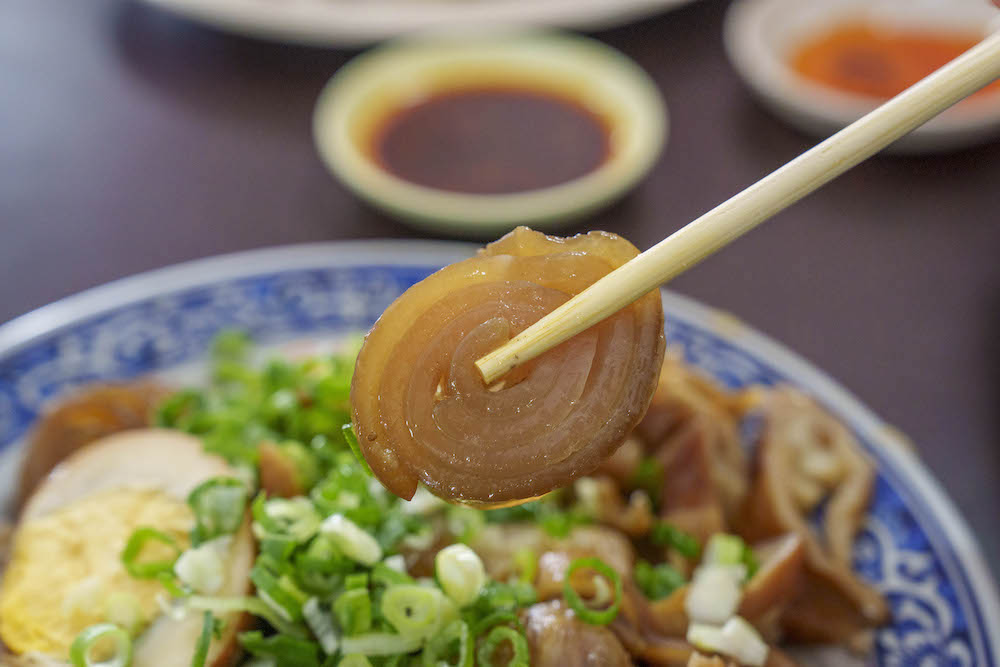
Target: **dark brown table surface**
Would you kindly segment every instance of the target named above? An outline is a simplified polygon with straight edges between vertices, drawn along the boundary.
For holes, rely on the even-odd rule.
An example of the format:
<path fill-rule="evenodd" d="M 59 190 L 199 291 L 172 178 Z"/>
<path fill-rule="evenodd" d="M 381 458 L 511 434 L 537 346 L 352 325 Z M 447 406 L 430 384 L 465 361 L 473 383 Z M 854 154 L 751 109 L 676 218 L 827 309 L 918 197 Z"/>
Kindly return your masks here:
<path fill-rule="evenodd" d="M 417 236 L 415 232 L 359 203 L 324 171 L 313 148 L 309 117 L 323 82 L 353 53 L 277 45 L 219 33 L 127 0 L 25 0 L 6 4 L 0 24 L 0 262 L 0 322 L 89 286 L 173 262 L 255 247 L 330 239 Z M 913 439 L 920 453 L 968 518 L 995 570 L 1000 552 L 1000 144 L 933 159 L 879 157 L 856 169 L 681 278 L 672 288 L 733 313 L 814 361 Z M 672 115 L 668 148 L 651 176 L 623 202 L 577 227 L 615 230 L 644 248 L 804 150 L 812 143 L 759 109 L 727 63 L 721 44 L 721 20 L 726 2 L 706 0 L 674 13 L 597 35 L 637 60 L 660 85 Z"/>

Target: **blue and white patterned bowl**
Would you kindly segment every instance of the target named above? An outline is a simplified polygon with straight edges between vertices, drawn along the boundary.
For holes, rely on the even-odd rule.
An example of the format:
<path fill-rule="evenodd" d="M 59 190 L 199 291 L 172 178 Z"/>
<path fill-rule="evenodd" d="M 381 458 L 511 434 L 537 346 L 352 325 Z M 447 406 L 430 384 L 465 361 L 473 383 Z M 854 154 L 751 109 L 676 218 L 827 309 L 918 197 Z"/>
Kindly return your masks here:
<path fill-rule="evenodd" d="M 72 388 L 95 380 L 128 378 L 150 372 L 172 374 L 199 361 L 217 330 L 241 327 L 268 344 L 366 330 L 389 303 L 407 287 L 443 265 L 471 254 L 471 245 L 423 242 L 351 242 L 301 246 L 249 252 L 187 263 L 112 283 L 47 306 L 0 327 L 0 495 L 0 510 L 9 500 L 24 434 L 46 401 Z M 1000 665 L 1000 603 L 990 574 L 969 529 L 935 481 L 894 432 L 842 388 L 808 363 L 732 318 L 667 292 L 664 296 L 668 343 L 682 347 L 689 361 L 730 387 L 788 381 L 816 397 L 850 426 L 879 465 L 879 474 L 873 505 L 855 550 L 856 567 L 887 595 L 895 622 L 877 636 L 875 659 L 877 665 Z"/>

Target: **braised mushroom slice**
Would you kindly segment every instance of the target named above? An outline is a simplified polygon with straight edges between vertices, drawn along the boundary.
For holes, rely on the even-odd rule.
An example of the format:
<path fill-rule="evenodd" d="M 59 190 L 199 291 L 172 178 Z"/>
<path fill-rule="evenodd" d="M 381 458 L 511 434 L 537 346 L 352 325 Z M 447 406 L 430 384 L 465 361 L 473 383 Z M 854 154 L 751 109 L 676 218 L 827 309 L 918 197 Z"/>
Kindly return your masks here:
<path fill-rule="evenodd" d="M 782 388 L 760 395 L 759 406 L 764 420 L 756 454 L 754 479 L 739 521 L 735 525 L 748 541 L 757 541 L 787 533 L 796 533 L 803 540 L 806 568 L 805 592 L 785 616 L 789 638 L 805 641 L 838 642 L 859 641 L 859 632 L 884 623 L 888 618 L 888 606 L 882 595 L 853 572 L 851 562 L 853 540 L 866 511 L 875 479 L 874 468 L 851 433 L 838 421 L 809 398 L 791 388 Z M 819 528 L 813 525 L 809 518 L 821 503 L 825 504 L 824 520 Z M 807 628 L 800 620 L 813 616 L 824 620 Z"/>
<path fill-rule="evenodd" d="M 658 292 L 650 292 L 628 307 L 487 386 L 473 362 L 639 253 L 634 246 L 616 235 L 598 232 L 562 239 L 520 228 L 482 249 L 476 257 L 448 266 L 410 288 L 386 310 L 368 335 L 357 360 L 351 392 L 354 425 L 365 458 L 380 481 L 395 494 L 410 499 L 420 481 L 441 498 L 468 503 L 497 504 L 516 502 L 542 495 L 594 470 L 616 450 L 642 417 L 655 388 L 663 353 L 662 308 Z"/>

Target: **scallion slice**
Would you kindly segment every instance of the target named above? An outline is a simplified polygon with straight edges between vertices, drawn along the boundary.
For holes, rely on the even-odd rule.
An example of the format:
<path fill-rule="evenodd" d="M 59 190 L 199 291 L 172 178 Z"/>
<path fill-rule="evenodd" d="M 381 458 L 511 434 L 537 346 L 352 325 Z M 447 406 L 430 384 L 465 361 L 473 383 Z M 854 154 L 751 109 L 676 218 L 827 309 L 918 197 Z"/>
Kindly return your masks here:
<path fill-rule="evenodd" d="M 70 661 L 74 667 L 128 667 L 132 660 L 132 642 L 127 632 L 119 627 L 108 622 L 91 626 L 83 630 L 74 640 L 70 648 Z M 110 641 L 113 647 L 113 653 L 106 655 L 107 645 Z"/>
<path fill-rule="evenodd" d="M 305 638 L 307 634 L 302 626 L 288 621 L 282 618 L 260 598 L 249 596 L 223 597 L 190 596 L 186 601 L 186 606 L 191 609 L 202 611 L 211 611 L 215 616 L 220 616 L 235 612 L 246 612 L 263 619 L 281 633 L 294 637 Z"/>
<path fill-rule="evenodd" d="M 513 650 L 513 657 L 506 663 L 506 667 L 528 667 L 530 663 L 530 653 L 526 639 L 522 634 L 511 628 L 504 626 L 497 626 L 492 629 L 479 649 L 477 656 L 479 666 L 484 667 L 494 667 L 493 657 L 501 644 L 509 641 Z"/>
<path fill-rule="evenodd" d="M 217 477 L 206 481 L 197 486 L 189 495 L 187 501 L 195 515 L 196 525 L 192 532 L 192 542 L 195 546 L 223 535 L 234 534 L 243 520 L 247 498 L 247 488 L 241 480 L 225 477 Z"/>
<path fill-rule="evenodd" d="M 209 611 L 205 611 L 203 615 L 203 621 L 202 628 L 191 663 L 191 667 L 204 667 L 206 662 L 213 628 L 213 614 Z"/>
<path fill-rule="evenodd" d="M 700 546 L 696 538 L 682 531 L 669 522 L 659 521 L 653 527 L 650 533 L 650 538 L 654 545 L 661 546 L 666 546 L 674 549 L 683 556 L 690 559 L 696 558 L 700 552 Z"/>
<path fill-rule="evenodd" d="M 128 573 L 135 578 L 148 579 L 156 578 L 163 573 L 172 573 L 174 564 L 181 553 L 181 549 L 174 538 L 163 532 L 148 526 L 141 526 L 135 530 L 129 538 L 121 554 L 122 563 Z M 172 558 L 163 560 L 152 560 L 146 561 L 140 560 L 143 551 L 147 548 L 148 543 L 157 542 L 168 547 L 174 552 Z"/>
<path fill-rule="evenodd" d="M 473 667 L 474 659 L 474 640 L 467 623 L 461 620 L 455 620 L 450 623 L 439 633 L 428 640 L 422 653 L 422 661 L 423 667 L 440 667 L 440 665 L 453 665 L 457 667 Z"/>
<path fill-rule="evenodd" d="M 623 586 L 619 574 L 602 560 L 595 557 L 577 559 L 571 562 L 564 576 L 563 593 L 566 601 L 580 619 L 590 624 L 597 625 L 605 625 L 614 620 L 618 613 L 623 595 Z M 571 584 L 572 575 L 580 569 L 592 570 L 612 584 L 614 591 L 614 597 L 609 606 L 603 609 L 595 609 L 587 606 Z"/>
<path fill-rule="evenodd" d="M 333 611 L 339 626 L 345 635 L 355 635 L 364 633 L 371 629 L 372 621 L 372 605 L 368 590 L 364 588 L 354 588 L 345 591 L 336 599 L 333 605 Z"/>
<path fill-rule="evenodd" d="M 412 653 L 421 647 L 423 639 L 419 637 L 406 637 L 396 634 L 381 632 L 376 632 L 352 637 L 344 637 L 341 642 L 341 652 L 346 655 L 357 653 L 368 656 L 390 656 L 403 653 Z"/>
<path fill-rule="evenodd" d="M 439 623 L 443 596 L 437 588 L 417 585 L 397 585 L 386 589 L 381 599 L 381 613 L 402 636 L 424 638 L 436 630 Z"/>

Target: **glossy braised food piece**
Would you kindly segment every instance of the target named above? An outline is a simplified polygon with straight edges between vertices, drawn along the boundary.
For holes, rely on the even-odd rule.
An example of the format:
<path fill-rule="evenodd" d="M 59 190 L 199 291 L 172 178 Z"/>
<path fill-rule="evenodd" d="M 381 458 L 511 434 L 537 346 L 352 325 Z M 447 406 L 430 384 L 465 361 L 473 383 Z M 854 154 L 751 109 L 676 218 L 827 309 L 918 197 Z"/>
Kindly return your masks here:
<path fill-rule="evenodd" d="M 572 610 L 561 599 L 536 604 L 527 609 L 521 617 L 531 654 L 531 664 L 536 667 L 563 667 L 570 665 L 577 667 L 630 667 L 634 663 L 612 631 L 604 627 L 587 624 L 577 619 Z"/>
<path fill-rule="evenodd" d="M 473 362 L 638 253 L 634 246 L 615 235 L 599 232 L 562 239 L 520 228 L 482 249 L 476 257 L 451 265 L 412 287 L 387 309 L 369 334 L 357 360 L 351 393 L 354 423 L 363 454 L 376 475 L 390 491 L 410 499 L 420 481 L 442 498 L 473 503 L 508 503 L 538 496 L 591 472 L 616 450 L 645 412 L 656 385 L 664 350 L 662 309 L 658 292 L 650 293 L 598 325 L 515 370 L 490 387 L 485 385 Z"/>
<path fill-rule="evenodd" d="M 756 476 L 735 528 L 749 540 L 759 540 L 791 532 L 803 539 L 806 570 L 803 594 L 793 602 L 782 620 L 789 639 L 808 642 L 845 643 L 860 649 L 866 648 L 871 629 L 888 621 L 889 611 L 886 600 L 852 570 L 851 555 L 855 535 L 864 517 L 874 485 L 876 471 L 851 433 L 813 401 L 789 387 L 763 393 L 759 404 L 764 420 L 755 461 Z M 812 525 L 811 516 L 821 503 L 825 503 L 824 521 L 818 529 Z"/>
<path fill-rule="evenodd" d="M 732 396 L 692 370 L 672 354 L 667 356 L 649 410 L 636 431 L 646 445 L 646 451 L 662 468 L 664 483 L 661 491 L 660 516 L 704 541 L 712 534 L 726 530 L 747 492 L 748 469 L 738 430 L 735 402 Z"/>
<path fill-rule="evenodd" d="M 153 409 L 170 391 L 166 388 L 148 380 L 126 384 L 94 385 L 58 401 L 46 410 L 30 436 L 21 470 L 18 495 L 18 507 L 22 506 L 35 487 L 58 463 L 83 446 L 108 435 L 122 431 L 150 426 Z"/>
<path fill-rule="evenodd" d="M 186 545 L 193 516 L 185 500 L 192 490 L 207 479 L 234 476 L 237 472 L 220 457 L 206 453 L 198 439 L 174 430 L 146 429 L 119 433 L 96 441 L 69 456 L 37 488 L 26 503 L 14 537 L 11 562 L 0 588 L 0 636 L 9 649 L 23 654 L 19 661 L 0 654 L 0 664 L 36 665 L 31 655 L 66 656 L 74 637 L 86 627 L 104 620 L 103 598 L 113 591 L 130 595 L 135 602 L 135 620 L 143 629 L 132 645 L 132 667 L 179 667 L 189 665 L 203 628 L 199 613 L 179 618 L 163 613 L 157 598 L 163 589 L 156 580 L 131 578 L 120 556 L 127 537 L 138 527 L 152 524 L 182 547 Z M 223 566 L 217 594 L 222 597 L 247 595 L 252 589 L 250 573 L 257 550 L 248 515 L 219 551 Z M 216 667 L 231 664 L 238 653 L 237 635 L 250 619 L 238 610 L 219 616 L 224 628 L 210 645 L 206 665 Z M 97 592 L 82 594 L 89 587 Z"/>

